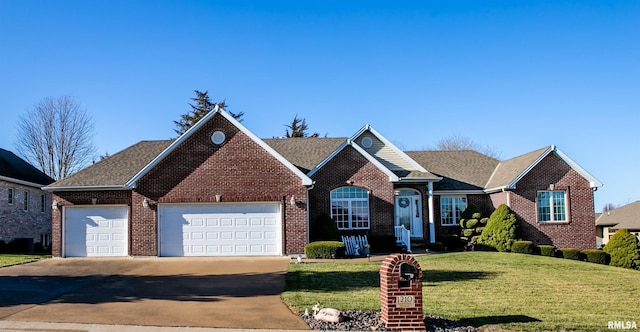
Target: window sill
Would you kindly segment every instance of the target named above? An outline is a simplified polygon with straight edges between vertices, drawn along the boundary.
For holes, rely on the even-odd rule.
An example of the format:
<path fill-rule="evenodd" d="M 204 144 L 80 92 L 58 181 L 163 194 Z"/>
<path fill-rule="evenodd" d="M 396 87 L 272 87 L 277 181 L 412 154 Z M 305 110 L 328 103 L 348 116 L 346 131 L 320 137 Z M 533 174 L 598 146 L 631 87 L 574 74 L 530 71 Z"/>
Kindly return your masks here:
<path fill-rule="evenodd" d="M 539 225 L 566 225 L 570 223 L 569 221 L 548 221 L 544 222 L 538 222 Z"/>

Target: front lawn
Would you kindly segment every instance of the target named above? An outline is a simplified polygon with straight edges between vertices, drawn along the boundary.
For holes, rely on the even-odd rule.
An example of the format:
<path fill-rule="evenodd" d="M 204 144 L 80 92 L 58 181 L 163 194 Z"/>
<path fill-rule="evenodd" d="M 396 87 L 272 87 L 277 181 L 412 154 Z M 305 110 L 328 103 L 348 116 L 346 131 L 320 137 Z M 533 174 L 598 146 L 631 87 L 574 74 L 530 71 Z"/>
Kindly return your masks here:
<path fill-rule="evenodd" d="M 0 254 L 0 267 L 8 266 L 13 265 L 31 262 L 44 258 L 50 257 L 50 255 L 28 254 Z"/>
<path fill-rule="evenodd" d="M 640 325 L 640 272 L 631 270 L 564 259 L 511 253 L 477 252 L 467 252 L 424 256 L 416 258 L 423 270 L 423 291 L 424 313 L 455 320 L 462 320 L 474 326 L 499 325 L 504 329 L 530 331 L 553 330 L 605 331 L 609 321 L 634 321 Z M 319 301 L 322 307 L 331 307 L 341 310 L 380 311 L 379 278 L 379 262 L 355 262 L 347 260 L 338 260 L 331 263 L 290 264 L 286 287 L 282 297 L 284 302 L 299 314 Z"/>

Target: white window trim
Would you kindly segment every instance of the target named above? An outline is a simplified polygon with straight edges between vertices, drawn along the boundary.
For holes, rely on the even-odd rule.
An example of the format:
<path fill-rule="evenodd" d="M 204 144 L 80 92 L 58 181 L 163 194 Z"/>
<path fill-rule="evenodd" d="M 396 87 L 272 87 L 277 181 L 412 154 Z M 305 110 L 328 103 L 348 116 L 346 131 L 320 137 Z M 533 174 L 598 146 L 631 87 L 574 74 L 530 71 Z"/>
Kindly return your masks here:
<path fill-rule="evenodd" d="M 330 202 L 331 218 L 335 220 L 333 210 L 333 202 L 336 201 L 348 202 L 348 218 L 347 222 L 349 227 L 339 227 L 338 225 L 338 230 L 366 230 L 370 229 L 371 225 L 371 220 L 369 198 L 369 192 L 362 188 L 357 188 L 367 192 L 367 198 L 339 198 L 335 199 L 331 198 L 331 193 L 337 190 L 341 189 L 346 187 L 339 187 L 331 190 L 330 195 Z M 367 227 L 354 227 L 353 224 L 354 224 L 352 210 L 352 202 L 367 202 L 367 215 L 368 219 L 367 223 Z M 339 221 L 335 221 L 337 225 Z"/>
<path fill-rule="evenodd" d="M 536 214 L 537 222 L 541 224 L 558 223 L 568 223 L 569 219 L 569 210 L 567 204 L 568 202 L 567 191 L 563 190 L 540 190 L 536 192 Z M 564 201 L 564 210 L 565 220 L 555 220 L 554 205 L 552 193 L 549 198 L 549 206 L 550 210 L 549 212 L 550 216 L 550 220 L 544 221 L 540 221 L 539 202 L 539 194 L 542 192 L 547 192 L 551 193 L 558 192 L 562 192 L 564 195 L 563 203 Z"/>
<path fill-rule="evenodd" d="M 461 215 L 464 210 L 460 212 L 460 216 L 454 215 L 453 219 L 453 223 L 450 224 L 446 223 L 448 224 L 443 223 L 442 212 L 442 198 L 464 198 L 466 203 L 466 205 L 465 210 L 468 205 L 469 205 L 467 196 L 465 195 L 442 195 L 441 194 L 439 203 L 440 213 L 440 225 L 444 227 L 449 227 L 458 226 L 458 221 L 461 217 Z M 455 214 L 455 209 L 452 209 L 453 213 Z"/>

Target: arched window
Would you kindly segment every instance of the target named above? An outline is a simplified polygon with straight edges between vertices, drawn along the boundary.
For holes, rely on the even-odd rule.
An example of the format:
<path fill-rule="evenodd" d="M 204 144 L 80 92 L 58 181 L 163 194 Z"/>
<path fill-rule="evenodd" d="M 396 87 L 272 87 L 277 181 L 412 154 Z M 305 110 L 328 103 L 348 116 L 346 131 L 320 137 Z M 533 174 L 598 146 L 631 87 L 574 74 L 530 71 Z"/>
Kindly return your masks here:
<path fill-rule="evenodd" d="M 330 195 L 331 201 L 331 216 L 336 222 L 338 229 L 344 230 L 349 229 L 370 229 L 369 204 L 369 194 L 366 190 L 356 187 L 341 187 L 331 191 Z"/>

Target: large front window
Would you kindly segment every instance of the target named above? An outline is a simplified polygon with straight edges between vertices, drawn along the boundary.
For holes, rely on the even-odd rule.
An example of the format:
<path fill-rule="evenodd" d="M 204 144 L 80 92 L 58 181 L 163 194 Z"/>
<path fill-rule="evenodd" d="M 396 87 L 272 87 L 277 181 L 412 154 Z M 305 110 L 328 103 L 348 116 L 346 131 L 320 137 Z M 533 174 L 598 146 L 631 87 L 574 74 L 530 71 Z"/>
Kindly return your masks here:
<path fill-rule="evenodd" d="M 344 230 L 347 229 L 369 229 L 370 225 L 369 210 L 369 192 L 363 189 L 355 187 L 342 187 L 331 191 L 330 195 L 331 201 L 331 216 L 336 222 L 338 229 Z"/>
<path fill-rule="evenodd" d="M 462 213 L 467 207 L 467 198 L 464 196 L 441 196 L 440 201 L 441 224 L 446 226 L 450 226 L 457 225 Z"/>
<path fill-rule="evenodd" d="M 566 194 L 565 191 L 539 191 L 537 195 L 538 205 L 538 222 L 567 222 Z"/>

